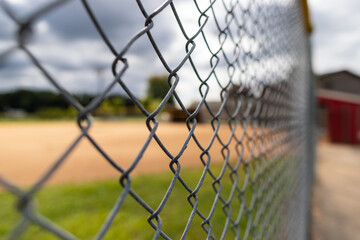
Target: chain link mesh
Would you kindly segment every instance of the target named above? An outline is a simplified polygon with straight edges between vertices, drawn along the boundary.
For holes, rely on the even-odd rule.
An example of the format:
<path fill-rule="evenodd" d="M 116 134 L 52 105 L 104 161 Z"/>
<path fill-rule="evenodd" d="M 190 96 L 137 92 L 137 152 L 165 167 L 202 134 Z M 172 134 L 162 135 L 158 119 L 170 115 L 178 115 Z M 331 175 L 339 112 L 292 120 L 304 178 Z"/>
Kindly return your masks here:
<path fill-rule="evenodd" d="M 25 231 L 28 221 L 36 224 L 63 239 L 78 239 L 73 235 L 36 211 L 33 201 L 37 194 L 68 157 L 82 139 L 88 139 L 92 145 L 103 157 L 100 161 L 106 161 L 119 172 L 119 181 L 122 191 L 104 223 L 94 238 L 101 240 L 112 226 L 113 221 L 127 198 L 135 199 L 139 207 L 148 211 L 148 222 L 154 230 L 153 238 L 172 239 L 164 229 L 161 216 L 176 183 L 180 185 L 189 194 L 183 205 L 192 209 L 180 239 L 185 239 L 191 227 L 202 228 L 208 239 L 305 239 L 307 219 L 307 200 L 310 187 L 307 178 L 311 163 L 307 158 L 309 91 L 310 70 L 307 38 L 304 28 L 301 6 L 297 0 L 234 0 L 188 1 L 189 6 L 197 10 L 198 24 L 195 31 L 189 31 L 178 11 L 178 1 L 164 1 L 151 12 L 144 1 L 137 0 L 136 4 L 142 15 L 143 27 L 130 36 L 123 36 L 128 41 L 119 48 L 106 34 L 89 1 L 81 0 L 82 5 L 92 25 L 113 57 L 111 68 L 113 77 L 104 89 L 87 105 L 81 105 L 71 92 L 65 89 L 56 75 L 52 75 L 28 46 L 30 37 L 37 33 L 32 29 L 36 23 L 67 5 L 71 1 L 54 1 L 43 4 L 32 12 L 24 14 L 6 1 L 1 1 L 1 10 L 16 26 L 16 45 L 8 47 L 0 53 L 0 61 L 4 61 L 16 52 L 22 51 L 33 65 L 47 80 L 77 111 L 77 124 L 81 132 L 43 176 L 28 189 L 21 189 L 0 175 L 0 185 L 17 197 L 17 208 L 22 217 L 14 228 L 8 233 L 9 239 L 15 239 Z M 91 112 L 98 108 L 112 89 L 119 84 L 146 118 L 148 136 L 130 166 L 126 167 L 111 157 L 89 133 L 93 122 Z M 141 102 L 124 78 L 132 64 L 128 60 L 128 53 L 140 39 L 150 43 L 153 51 L 167 73 L 169 88 L 168 93 L 155 110 L 150 112 Z M 167 157 L 169 168 L 173 176 L 161 201 L 155 208 L 151 207 L 132 186 L 132 173 L 141 161 L 151 141 L 155 141 Z M 156 134 L 160 124 L 159 115 L 172 97 L 177 105 L 186 115 L 187 138 L 178 152 L 170 151 L 166 141 Z M 180 62 L 173 67 L 153 33 L 157 27 L 156 17 L 169 10 L 184 39 L 176 43 L 184 49 Z M 200 161 L 203 166 L 203 172 L 196 186 L 190 186 L 181 171 L 182 157 L 190 141 L 195 143 L 202 153 L 191 161 Z M 198 101 L 194 111 L 189 111 L 177 86 L 182 84 L 188 84 L 190 88 L 197 89 Z M 205 200 L 212 202 L 212 208 L 207 211 L 200 210 L 201 203 L 197 195 L 206 183 L 205 178 L 210 178 L 215 198 Z M 222 167 L 218 173 L 212 169 L 212 148 L 214 144 L 221 145 Z M 197 138 L 196 130 L 198 124 L 207 124 L 212 133 L 206 145 Z M 213 215 L 216 208 L 222 208 L 225 222 L 220 223 L 214 222 Z M 197 48 L 207 48 L 207 56 L 195 57 Z M 181 72 L 186 66 L 186 71 L 192 71 L 195 77 L 189 81 Z M 215 224 L 222 225 L 221 235 L 216 235 L 213 230 Z M 226 140 L 218 133 L 225 129 L 231 133 Z M 231 189 L 226 195 L 222 190 L 225 184 L 229 184 Z M 201 218 L 201 225 L 193 226 L 193 218 Z M 211 91 L 216 93 L 217 103 L 211 97 Z M 199 123 L 199 115 L 205 118 L 204 123 Z M 125 2 L 120 2 L 121 7 L 126 7 Z M 245 223 L 245 228 L 241 227 L 241 223 Z"/>

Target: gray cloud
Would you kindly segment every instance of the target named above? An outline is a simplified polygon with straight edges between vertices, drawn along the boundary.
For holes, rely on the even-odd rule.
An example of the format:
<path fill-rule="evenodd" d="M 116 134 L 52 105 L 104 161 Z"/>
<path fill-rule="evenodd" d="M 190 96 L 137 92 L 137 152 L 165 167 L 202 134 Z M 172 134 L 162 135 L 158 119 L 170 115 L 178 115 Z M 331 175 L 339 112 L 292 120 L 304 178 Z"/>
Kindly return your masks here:
<path fill-rule="evenodd" d="M 97 91 L 94 81 L 97 77 L 95 73 L 96 68 L 104 68 L 103 76 L 109 83 L 112 78 L 110 68 L 114 57 L 104 43 L 95 29 L 80 1 L 72 1 L 59 7 L 50 12 L 36 22 L 35 31 L 32 41 L 28 44 L 28 48 L 53 76 L 56 76 L 60 83 L 67 82 L 70 92 L 79 90 L 91 92 Z M 125 4 L 120 1 L 89 1 L 90 5 L 104 30 L 118 51 L 139 31 L 143 28 L 145 20 L 135 2 Z M 133 81 L 128 81 L 137 96 L 143 94 L 146 80 L 150 74 L 165 72 L 159 63 L 154 68 L 152 59 L 156 57 L 146 35 L 135 43 L 128 52 L 128 56 L 139 56 L 137 61 L 135 57 L 130 57 L 131 70 L 136 69 L 135 73 L 128 72 L 125 76 L 135 77 Z M 1 89 L 24 87 L 24 80 L 12 70 L 15 69 L 20 73 L 27 74 L 26 69 L 32 66 L 26 56 L 19 58 L 17 54 L 13 54 L 1 65 L 0 78 L 12 79 L 9 84 L 2 84 Z M 167 23 L 164 14 L 154 17 L 155 26 L 152 31 L 157 42 L 163 47 L 175 37 L 171 28 L 162 27 Z M 5 43 L 4 32 L 6 32 L 8 39 L 12 39 L 16 26 L 3 13 L 0 17 L 1 23 L 7 26 L 0 37 L 0 46 L 4 46 L 4 51 L 9 45 Z M 11 6 L 18 15 L 24 18 L 44 3 L 37 1 L 36 7 L 30 8 L 26 2 L 17 6 Z M 145 6 L 149 9 L 154 9 L 163 1 L 152 1 L 151 5 Z M 84 84 L 87 78 L 90 84 Z M 143 57 L 143 62 L 138 59 Z M 32 81 L 35 86 L 36 81 Z"/>
<path fill-rule="evenodd" d="M 31 51 L 54 77 L 69 91 L 80 92 L 98 92 L 98 76 L 96 72 L 96 68 L 105 68 L 101 76 L 105 84 L 109 84 L 113 78 L 110 68 L 114 57 L 100 37 L 90 20 L 80 1 L 70 1 L 40 18 L 36 23 L 34 35 L 28 46 Z M 134 1 L 94 0 L 89 3 L 104 30 L 118 51 L 144 26 L 145 19 Z M 123 76 L 123 80 L 136 95 L 140 97 L 144 95 L 148 77 L 153 74 L 161 74 L 166 72 L 149 41 L 146 35 L 135 42 L 126 55 L 128 59 L 130 67 Z M 175 20 L 170 8 L 166 9 L 154 18 L 154 27 L 151 31 L 158 46 L 170 67 L 174 68 L 182 61 L 186 54 L 185 49 L 186 40 Z M 24 54 L 21 58 L 13 56 L 6 61 L 0 71 L 0 79 L 6 79 L 6 84 L 1 84 L 1 90 L 18 87 L 36 86 L 40 87 L 51 86 L 30 63 L 29 59 Z M 198 29 L 197 21 L 200 15 L 191 1 L 175 1 L 174 3 L 183 22 L 186 33 L 191 37 Z M 181 78 L 178 90 L 186 100 L 186 95 L 194 96 L 200 83 L 187 63 L 179 73 Z M 207 75 L 209 71 L 211 55 L 200 36 L 196 40 L 198 45 L 193 54 L 193 58 L 199 71 Z M 267 61 L 257 47 L 257 43 L 244 36 L 242 42 L 243 46 L 255 56 L 247 59 L 245 64 L 251 65 L 255 57 L 263 58 L 263 62 Z M 205 31 L 212 50 L 216 51 L 219 46 L 215 21 L 210 21 Z M 37 0 L 37 7 L 25 7 L 34 3 L 25 0 L 22 5 L 13 7 L 24 17 L 45 2 Z M 288 11 L 287 6 L 275 5 L 264 5 L 263 10 L 270 14 Z M 146 10 L 150 13 L 164 2 L 164 0 L 153 0 L 144 2 Z M 227 79 L 226 65 L 223 57 L 217 72 L 223 79 Z M 261 67 L 254 64 L 247 69 L 258 80 L 262 78 L 257 70 Z M 286 57 L 286 48 L 273 49 L 274 55 Z M 248 31 L 253 31 L 253 22 L 248 15 L 246 21 L 249 26 Z M 233 46 L 225 50 L 229 58 L 233 57 Z M 220 1 L 217 2 L 218 13 L 225 12 Z M 13 36 L 10 32 L 16 30 L 10 24 L 6 35 Z M 257 32 L 257 38 L 261 40 L 266 37 Z M 0 25 L 4 18 L 7 26 L 9 20 L 0 16 Z M 5 41 L 5 37 L 0 36 L 0 45 Z M 221 26 L 225 25 L 224 20 L 219 17 Z M 122 92 L 121 88 L 117 87 L 115 91 Z M 275 20 L 272 25 L 278 25 Z M 270 68 L 270 64 L 264 64 Z M 28 68 L 32 69 L 31 74 Z M 230 39 L 226 40 L 230 43 Z"/>
<path fill-rule="evenodd" d="M 360 48 L 359 44 L 360 40 L 359 28 L 358 24 L 360 21 L 360 2 L 356 0 L 333 1 L 317 0 L 309 1 L 314 30 L 312 38 L 313 50 L 313 58 L 314 70 L 318 73 L 322 73 L 344 69 L 350 70 L 360 74 L 360 69 L 358 65 L 360 61 Z"/>

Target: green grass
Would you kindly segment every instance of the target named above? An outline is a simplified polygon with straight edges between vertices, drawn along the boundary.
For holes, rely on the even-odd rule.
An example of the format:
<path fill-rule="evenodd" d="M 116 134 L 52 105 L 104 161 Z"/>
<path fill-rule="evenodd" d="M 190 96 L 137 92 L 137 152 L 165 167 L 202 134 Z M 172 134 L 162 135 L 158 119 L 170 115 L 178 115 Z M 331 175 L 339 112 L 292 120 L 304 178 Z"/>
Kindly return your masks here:
<path fill-rule="evenodd" d="M 101 226 L 122 190 L 122 188 L 116 179 L 82 184 L 69 184 L 46 187 L 36 194 L 36 204 L 40 213 L 81 239 L 91 239 Z M 150 214 L 139 205 L 129 194 L 104 239 L 151 239 L 155 232 L 146 220 Z M 192 209 L 187 200 L 188 193 L 181 185 L 178 180 L 166 205 L 160 214 L 162 220 L 164 232 L 173 239 L 179 239 L 186 225 Z M 164 173 L 138 176 L 133 178 L 132 187 L 152 208 L 156 209 L 167 189 L 173 175 L 169 171 Z M 3 239 L 14 226 L 20 216 L 15 209 L 15 198 L 7 192 L 0 192 L 0 239 Z M 199 208 L 205 215 L 209 214 L 215 195 L 212 185 L 212 179 L 207 176 L 201 189 L 198 194 L 199 200 Z M 52 234 L 36 225 L 30 224 L 20 239 L 57 239 Z M 218 239 L 222 232 L 226 218 L 221 207 L 221 201 L 216 208 L 212 221 L 214 234 Z M 196 215 L 190 228 L 187 239 L 206 239 L 206 234 L 201 225 L 202 219 Z M 180 173 L 191 188 L 195 188 L 203 169 L 183 169 Z M 226 200 L 230 192 L 231 184 L 228 171 L 226 171 L 222 181 L 223 187 L 221 194 Z M 239 202 L 234 200 L 232 216 L 235 219 L 240 207 Z M 228 229 L 227 239 L 233 239 L 232 230 Z M 213 171 L 218 175 L 221 168 L 217 166 Z M 242 229 L 246 228 L 246 222 L 242 221 Z M 248 197 L 246 205 L 250 202 Z M 240 180 L 239 186 L 243 185 Z"/>

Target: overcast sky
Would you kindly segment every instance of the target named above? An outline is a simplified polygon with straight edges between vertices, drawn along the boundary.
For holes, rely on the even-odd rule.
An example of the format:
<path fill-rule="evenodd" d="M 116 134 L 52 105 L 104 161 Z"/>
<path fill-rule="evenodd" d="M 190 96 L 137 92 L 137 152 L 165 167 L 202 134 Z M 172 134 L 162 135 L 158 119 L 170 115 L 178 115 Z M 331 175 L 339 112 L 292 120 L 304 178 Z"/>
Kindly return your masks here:
<path fill-rule="evenodd" d="M 62 86 L 72 92 L 97 92 L 105 87 L 113 79 L 110 67 L 114 58 L 111 52 L 100 38 L 85 11 L 80 1 L 70 1 L 36 21 L 34 32 L 27 45 L 31 51 Z M 347 69 L 360 74 L 360 33 L 359 29 L 360 15 L 360 0 L 329 1 L 323 0 L 309 0 L 314 31 L 312 36 L 313 64 L 315 72 L 319 74 L 343 69 Z M 102 27 L 117 51 L 121 50 L 131 37 L 143 28 L 145 20 L 135 1 L 98 0 L 89 2 Z M 126 54 L 130 66 L 122 79 L 136 96 L 143 97 L 146 90 L 146 80 L 150 75 L 167 73 L 146 36 L 139 38 Z M 22 51 L 18 50 L 4 59 L 0 59 L 0 90 L 6 90 L 20 87 L 35 88 L 52 88 L 48 81 L 31 65 L 27 56 Z M 186 54 L 185 50 L 186 40 L 177 24 L 171 9 L 168 7 L 154 18 L 154 27 L 151 31 L 165 60 L 170 67 L 174 68 L 180 64 Z M 190 37 L 199 30 L 198 22 L 199 13 L 192 1 L 178 0 L 174 2 L 185 30 Z M 4 13 L 0 7 L 0 54 L 15 44 L 14 35 L 17 26 Z M 203 78 L 209 74 L 211 54 L 200 37 L 196 39 L 197 46 L 192 56 L 199 73 Z M 194 88 L 194 83 L 198 86 L 199 82 L 188 60 L 179 72 L 183 79 L 179 85 L 178 91 L 184 93 L 188 96 L 199 95 L 198 88 Z M 17 16 L 24 18 L 44 4 L 50 2 L 45 0 L 14 0 L 7 1 Z M 211 49 L 215 50 L 220 47 L 214 20 L 210 19 L 204 30 Z M 248 33 L 242 37 L 242 47 L 251 51 L 253 56 L 257 56 L 259 50 L 256 42 L 250 38 Z M 163 0 L 144 1 L 144 8 L 150 13 L 164 2 Z M 249 70 L 255 79 L 261 79 L 264 72 L 258 67 Z M 226 71 L 219 66 L 217 73 L 220 79 L 228 79 Z M 225 10 L 218 0 L 215 7 L 220 16 Z M 273 58 L 271 63 L 263 63 L 275 70 Z M 120 86 L 116 86 L 114 92 L 123 92 Z M 280 4 L 290 2 L 286 0 L 275 0 Z M 241 3 L 245 5 L 250 1 L 242 0 Z M 219 88 L 214 87 L 210 90 L 217 92 Z M 286 54 L 278 52 L 279 56 Z M 226 66 L 220 61 L 219 65 Z M 101 69 L 100 74 L 95 70 Z M 200 9 L 206 7 L 199 5 Z M 247 65 L 251 65 L 248 60 Z"/>
<path fill-rule="evenodd" d="M 360 75 L 360 0 L 343 0 L 339 1 L 333 0 L 308 0 L 314 29 L 312 36 L 313 64 L 314 71 L 319 74 L 346 69 L 354 72 Z"/>
<path fill-rule="evenodd" d="M 90 20 L 80 1 L 70 1 L 43 16 L 35 23 L 33 33 L 27 47 L 56 80 L 60 84 L 70 92 L 85 93 L 95 93 L 105 88 L 114 78 L 110 68 L 115 57 L 101 39 Z M 135 1 L 101 0 L 103 1 L 88 1 L 106 34 L 117 51 L 121 51 L 134 35 L 144 28 L 145 19 Z M 146 35 L 144 35 L 135 42 L 126 54 L 129 66 L 123 77 L 124 82 L 136 96 L 143 97 L 146 91 L 148 78 L 153 75 L 168 74 L 157 56 Z M 171 11 L 170 7 L 168 7 L 154 18 L 154 26 L 151 31 L 158 48 L 169 66 L 173 69 L 181 63 L 186 54 L 185 49 L 186 40 L 181 32 Z M 30 64 L 29 59 L 21 50 L 17 50 L 0 61 L 0 67 L 1 91 L 20 87 L 35 88 L 52 88 L 50 84 L 34 66 Z M 184 22 L 185 29 L 190 37 L 198 31 L 198 23 L 199 13 L 194 4 L 188 5 L 189 1 L 176 1 L 176 6 L 179 16 Z M 17 27 L 0 9 L 0 54 L 16 44 L 13 37 Z M 8 2 L 10 8 L 21 18 L 25 18 L 48 1 L 42 0 L 17 0 Z M 188 61 L 181 71 L 184 80 L 177 89 L 190 95 L 198 94 L 198 88 L 190 87 L 189 81 L 198 80 L 192 71 L 185 71 L 191 67 Z M 208 69 L 210 53 L 199 46 L 192 55 L 201 74 L 201 69 Z M 165 0 L 144 1 L 144 7 L 149 14 L 162 4 Z M 209 38 L 209 44 L 219 45 L 218 41 L 213 41 L 215 29 L 207 27 L 206 31 Z M 118 84 L 112 91 L 125 93 Z"/>

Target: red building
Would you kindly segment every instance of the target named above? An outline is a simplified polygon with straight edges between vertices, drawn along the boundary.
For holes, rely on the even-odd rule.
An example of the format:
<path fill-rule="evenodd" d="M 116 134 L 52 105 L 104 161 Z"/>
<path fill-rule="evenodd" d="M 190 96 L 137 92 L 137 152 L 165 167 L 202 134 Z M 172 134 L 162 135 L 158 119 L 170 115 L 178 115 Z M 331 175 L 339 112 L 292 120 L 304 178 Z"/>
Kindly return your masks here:
<path fill-rule="evenodd" d="M 318 81 L 319 90 L 317 92 L 317 98 L 319 106 L 319 112 L 320 124 L 325 127 L 330 141 L 334 142 L 351 143 L 355 144 L 360 142 L 360 78 L 354 74 L 346 71 L 338 72 L 319 76 Z"/>
<path fill-rule="evenodd" d="M 344 93 L 335 91 L 327 90 L 319 90 L 317 93 L 317 97 L 319 105 L 325 106 L 325 114 L 328 116 L 325 116 L 327 128 L 328 136 L 332 142 L 357 143 L 360 141 L 360 96 L 358 95 Z"/>

